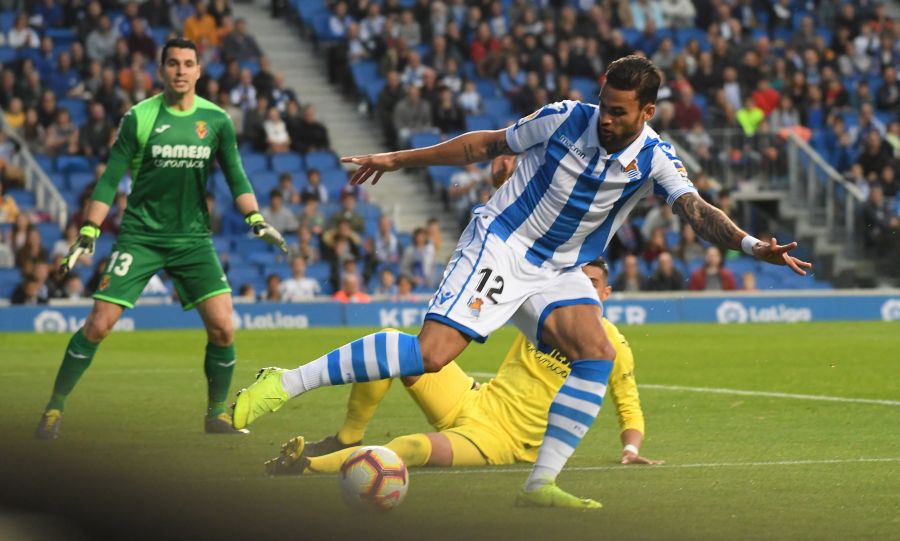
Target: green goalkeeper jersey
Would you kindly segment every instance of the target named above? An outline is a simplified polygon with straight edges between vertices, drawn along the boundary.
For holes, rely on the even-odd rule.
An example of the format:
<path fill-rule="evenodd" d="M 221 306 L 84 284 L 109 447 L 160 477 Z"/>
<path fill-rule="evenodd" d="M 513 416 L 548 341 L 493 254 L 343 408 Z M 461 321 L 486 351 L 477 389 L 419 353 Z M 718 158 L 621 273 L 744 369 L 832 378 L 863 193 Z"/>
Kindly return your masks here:
<path fill-rule="evenodd" d="M 118 134 L 107 163 L 107 168 L 94 189 L 91 199 L 111 205 L 124 172 L 130 169 L 132 184 L 118 238 L 164 242 L 175 242 L 210 236 L 208 209 L 206 202 L 207 183 L 214 159 L 218 160 L 234 198 L 245 193 L 252 193 L 252 188 L 241 163 L 233 123 L 225 111 L 209 101 L 196 95 L 192 110 L 180 111 L 167 107 L 161 93 L 136 104 L 122 118 Z"/>

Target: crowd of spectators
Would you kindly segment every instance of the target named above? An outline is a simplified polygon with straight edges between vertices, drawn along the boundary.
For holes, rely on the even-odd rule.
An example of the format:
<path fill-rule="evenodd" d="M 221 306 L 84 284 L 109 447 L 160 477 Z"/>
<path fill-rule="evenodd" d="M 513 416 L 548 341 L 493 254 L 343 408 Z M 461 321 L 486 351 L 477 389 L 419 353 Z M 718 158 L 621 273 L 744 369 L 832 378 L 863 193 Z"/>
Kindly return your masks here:
<path fill-rule="evenodd" d="M 665 75 L 652 127 L 683 144 L 701 165 L 690 174 L 704 196 L 721 207 L 729 189 L 741 188 L 747 181 L 780 187 L 787 173 L 786 138 L 793 133 L 812 143 L 837 170 L 861 188 L 869 200 L 862 215 L 866 243 L 883 251 L 900 235 L 900 202 L 896 180 L 900 166 L 900 27 L 881 2 L 716 0 L 606 0 L 577 2 L 513 0 L 374 1 L 368 0 L 333 0 L 328 3 L 328 26 L 319 33 L 333 44 L 329 58 L 332 80 L 358 92 L 353 73 L 367 73 L 384 83 L 378 95 L 368 97 L 388 143 L 396 147 L 415 146 L 415 134 L 439 134 L 439 138 L 424 138 L 429 144 L 472 128 L 487 113 L 499 128 L 547 103 L 566 98 L 595 102 L 605 65 L 627 54 L 647 55 Z M 445 187 L 449 204 L 465 223 L 472 206 L 484 201 L 492 191 L 486 167 L 471 166 L 454 173 Z M 626 232 L 614 260 L 626 252 L 646 258 L 649 244 L 654 268 L 660 252 L 658 238 L 646 220 L 643 227 Z M 662 204 L 657 202 L 637 210 L 637 219 Z M 367 64 L 376 66 L 374 73 L 358 69 Z M 693 252 L 683 263 L 704 258 Z M 498 104 L 508 107 L 507 114 L 497 113 Z"/>

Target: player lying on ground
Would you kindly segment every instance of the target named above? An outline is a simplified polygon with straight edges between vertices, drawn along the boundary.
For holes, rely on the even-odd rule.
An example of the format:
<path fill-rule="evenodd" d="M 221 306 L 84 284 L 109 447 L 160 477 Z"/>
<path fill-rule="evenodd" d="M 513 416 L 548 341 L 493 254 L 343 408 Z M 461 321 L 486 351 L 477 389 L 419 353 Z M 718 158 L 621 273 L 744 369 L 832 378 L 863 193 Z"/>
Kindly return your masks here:
<path fill-rule="evenodd" d="M 165 91 L 135 105 L 123 117 L 105 172 L 97 183 L 85 213 L 85 222 L 62 264 L 63 273 L 69 273 L 83 253 L 91 254 L 122 177 L 130 169 L 131 189 L 119 235 L 94 297 L 94 305 L 84 324 L 69 341 L 52 393 L 35 433 L 38 439 L 57 439 L 66 399 L 90 364 L 99 344 L 111 331 L 125 309 L 133 307 L 150 278 L 164 269 L 172 278 L 185 311 L 197 307 L 209 337 L 203 366 L 208 382 L 208 404 L 204 424 L 207 433 L 236 433 L 225 405 L 236 361 L 233 333 L 231 290 L 212 243 L 206 199 L 208 177 L 215 158 L 220 163 L 236 205 L 255 235 L 286 250 L 282 236 L 262 219 L 253 190 L 242 166 L 231 119 L 225 111 L 194 93 L 201 70 L 195 44 L 187 39 L 171 39 L 162 48 L 159 76 Z"/>
<path fill-rule="evenodd" d="M 318 387 L 436 372 L 460 355 L 472 340 L 481 341 L 510 320 L 542 351 L 556 348 L 572 362 L 570 374 L 552 404 L 548 425 L 535 465 L 516 500 L 539 506 L 572 506 L 584 502 L 560 489 L 554 481 L 598 414 L 616 351 L 604 331 L 597 294 L 580 268 L 603 254 L 611 238 L 641 198 L 654 192 L 662 196 L 684 222 L 689 223 L 701 237 L 726 249 L 741 250 L 767 263 L 789 266 L 800 275 L 812 266 L 789 255 L 797 244 L 762 243 L 736 226 L 724 213 L 700 199 L 675 151 L 646 124 L 654 115 L 661 74 L 646 57 L 626 56 L 609 64 L 597 106 L 570 100 L 547 105 L 504 130 L 471 132 L 428 148 L 344 158 L 343 162 L 358 165 L 350 183 L 377 182 L 384 173 L 406 167 L 478 163 L 504 154 L 522 154 L 512 176 L 475 215 L 464 233 L 430 304 L 420 334 L 379 332 L 359 339 L 294 370 L 264 369 L 254 384 L 237 397 L 233 420 L 239 429 L 265 414 L 279 409 L 288 400 Z"/>
<path fill-rule="evenodd" d="M 519 333 L 494 378 L 480 386 L 453 361 L 439 372 L 403 378 L 403 383 L 430 423 L 438 431 L 400 436 L 385 444 L 402 458 L 407 466 L 458 466 L 507 465 L 519 462 L 534 462 L 547 425 L 547 415 L 554 397 L 570 371 L 569 362 L 556 350 L 545 355 Z M 307 443 L 301 435 L 283 445 L 280 456 L 267 462 L 266 469 L 269 474 L 336 473 L 348 456 L 360 446 L 367 426 L 393 380 L 387 379 L 353 384 L 345 422 L 337 434 L 315 443 Z M 621 464 L 654 464 L 659 462 L 640 457 L 639 450 L 644 436 L 644 420 L 634 375 L 633 354 L 626 340 L 612 323 L 605 319 L 602 324 L 618 353 L 608 385 L 617 413 L 623 450 Z M 600 300 L 605 301 L 611 293 L 606 262 L 600 258 L 583 269 L 597 289 Z"/>

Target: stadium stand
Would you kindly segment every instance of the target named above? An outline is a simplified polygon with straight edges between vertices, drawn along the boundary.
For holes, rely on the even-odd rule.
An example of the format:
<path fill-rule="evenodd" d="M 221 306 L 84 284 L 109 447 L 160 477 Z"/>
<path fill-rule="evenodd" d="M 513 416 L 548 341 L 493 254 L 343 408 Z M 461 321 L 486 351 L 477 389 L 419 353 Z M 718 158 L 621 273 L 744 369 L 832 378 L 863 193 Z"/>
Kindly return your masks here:
<path fill-rule="evenodd" d="M 795 137 L 812 147 L 842 178 L 833 195 L 838 204 L 859 193 L 863 199 L 852 209 L 859 254 L 881 269 L 898 269 L 900 209 L 897 181 L 900 153 L 900 30 L 884 4 L 833 1 L 768 3 L 719 0 L 548 1 L 502 0 L 432 2 L 408 0 L 362 1 L 288 0 L 286 10 L 326 56 L 332 82 L 361 101 L 382 126 L 387 144 L 399 145 L 397 120 L 403 120 L 410 147 L 429 146 L 465 130 L 501 128 L 548 102 L 567 98 L 595 101 L 606 64 L 632 52 L 651 57 L 666 76 L 653 126 L 677 144 L 702 195 L 763 237 L 797 237 L 801 226 L 783 215 L 773 200 L 792 197 L 792 167 Z M 19 136 L 69 206 L 69 221 L 79 224 L 81 204 L 91 188 L 118 121 L 130 105 L 158 91 L 154 57 L 167 37 L 191 31 L 194 3 L 164 4 L 169 11 L 111 1 L 73 4 L 47 0 L 30 9 L 0 11 L 0 101 L 5 129 Z M 379 229 L 381 210 L 365 202 L 365 192 L 345 190 L 347 175 L 327 146 L 328 128 L 317 121 L 311 104 L 299 104 L 294 90 L 282 87 L 244 21 L 234 20 L 228 2 L 215 2 L 209 11 L 217 30 L 201 47 L 205 71 L 197 92 L 220 105 L 234 118 L 241 141 L 242 160 L 263 206 L 276 188 L 298 220 L 299 231 L 287 233 L 293 252 L 308 258 L 307 275 L 320 281 L 324 293 L 336 290 L 345 259 L 359 259 L 364 282 L 374 287 L 385 268 L 400 278 L 401 256 L 384 256 L 385 246 L 411 247 L 413 234 Z M 628 255 L 637 256 L 638 288 L 662 271 L 659 254 L 671 253 L 681 280 L 655 280 L 687 288 L 704 257 L 704 246 L 686 237 L 676 219 L 651 200 L 617 235 L 608 252 L 617 278 Z M 243 283 L 265 292 L 267 274 L 290 278 L 290 263 L 246 236 L 246 227 L 232 206 L 224 179 L 217 171 L 209 183 L 216 244 L 236 292 Z M 3 177 L 0 266 L 15 264 L 32 224 L 46 248 L 61 237 L 49 214 L 26 189 L 13 160 L 17 144 L 4 136 L 0 143 Z M 424 174 L 461 222 L 491 191 L 484 165 L 475 168 L 431 167 Z M 783 274 L 733 253 L 723 257 L 737 288 L 829 288 L 829 281 L 784 279 Z M 351 211 L 361 225 L 352 237 L 337 233 L 346 194 L 359 201 Z M 434 269 L 421 270 L 422 256 L 409 267 L 420 294 L 430 294 Z M 28 267 L 0 271 L 0 296 L 8 299 Z M 283 127 L 291 143 L 289 152 L 273 152 L 273 134 Z M 101 245 L 108 251 L 121 209 L 112 210 Z M 45 296 L 63 295 L 58 285 L 48 284 Z M 453 130 L 457 108 L 464 114 L 463 125 Z M 449 104 L 440 102 L 444 87 L 453 93 Z M 410 86 L 416 86 L 421 102 L 410 101 Z M 271 104 L 280 118 L 266 119 Z M 802 253 L 818 261 L 823 253 Z M 95 119 L 92 104 L 103 105 Z"/>

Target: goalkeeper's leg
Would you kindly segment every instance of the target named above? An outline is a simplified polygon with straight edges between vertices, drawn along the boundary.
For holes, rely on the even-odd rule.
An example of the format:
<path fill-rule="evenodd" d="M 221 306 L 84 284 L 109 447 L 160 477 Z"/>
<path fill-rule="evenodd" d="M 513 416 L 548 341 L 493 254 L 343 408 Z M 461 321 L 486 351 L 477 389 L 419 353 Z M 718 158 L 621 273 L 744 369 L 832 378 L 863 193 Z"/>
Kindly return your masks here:
<path fill-rule="evenodd" d="M 123 307 L 106 301 L 96 300 L 91 312 L 85 321 L 84 326 L 73 335 L 67 345 L 64 356 L 56 377 L 52 394 L 35 432 L 35 437 L 42 439 L 56 439 L 59 434 L 61 419 L 68 397 L 90 364 L 101 342 L 111 331 L 123 312 Z"/>
<path fill-rule="evenodd" d="M 231 416 L 226 412 L 226 402 L 236 362 L 236 350 L 234 344 L 234 333 L 232 317 L 233 309 L 230 294 L 222 293 L 206 299 L 197 304 L 197 309 L 204 323 L 208 339 L 205 352 L 204 369 L 208 385 L 208 402 L 206 415 L 204 419 L 204 428 L 207 433 L 222 434 L 234 434 L 247 433 L 247 431 L 233 429 Z"/>

